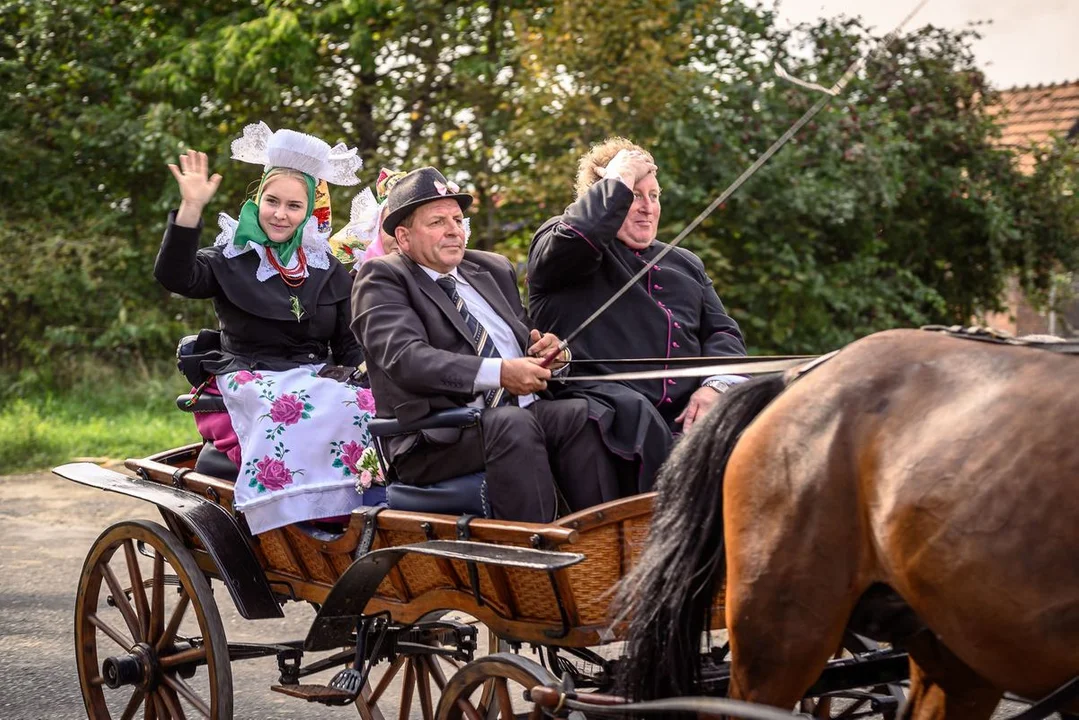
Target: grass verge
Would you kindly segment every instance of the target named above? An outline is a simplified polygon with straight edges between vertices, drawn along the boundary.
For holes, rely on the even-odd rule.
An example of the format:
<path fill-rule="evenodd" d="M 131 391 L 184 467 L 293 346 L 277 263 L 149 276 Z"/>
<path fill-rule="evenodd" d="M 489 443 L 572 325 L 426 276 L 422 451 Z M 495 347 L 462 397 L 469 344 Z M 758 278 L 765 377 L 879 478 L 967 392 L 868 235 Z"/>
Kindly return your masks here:
<path fill-rule="evenodd" d="M 112 376 L 84 382 L 62 392 L 41 391 L 22 397 L 7 397 L 0 408 L 0 475 L 45 469 L 79 458 L 92 458 L 96 461 L 141 456 L 194 441 L 198 438 L 192 417 L 174 407 L 175 396 L 188 390 L 182 379 L 175 377 L 134 381 L 129 377 Z"/>

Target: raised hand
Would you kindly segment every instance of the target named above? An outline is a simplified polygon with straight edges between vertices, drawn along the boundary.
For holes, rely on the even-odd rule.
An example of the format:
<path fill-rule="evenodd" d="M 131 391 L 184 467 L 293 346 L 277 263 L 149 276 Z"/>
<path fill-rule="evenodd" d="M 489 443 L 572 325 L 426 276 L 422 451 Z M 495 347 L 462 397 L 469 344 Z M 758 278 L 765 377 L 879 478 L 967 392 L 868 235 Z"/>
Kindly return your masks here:
<path fill-rule="evenodd" d="M 637 182 L 649 174 L 655 172 L 657 167 L 645 154 L 637 150 L 622 149 L 616 154 L 607 165 L 604 172 L 605 177 L 609 178 L 616 177 L 622 180 L 630 189 L 634 188 Z"/>
<path fill-rule="evenodd" d="M 222 179 L 221 175 L 215 173 L 208 177 L 208 162 L 206 154 L 195 150 L 188 150 L 188 153 L 179 155 L 179 166 L 172 164 L 167 165 L 178 183 L 181 196 L 181 205 L 176 217 L 176 224 L 185 227 L 196 227 L 201 217 L 202 210 L 216 192 Z"/>

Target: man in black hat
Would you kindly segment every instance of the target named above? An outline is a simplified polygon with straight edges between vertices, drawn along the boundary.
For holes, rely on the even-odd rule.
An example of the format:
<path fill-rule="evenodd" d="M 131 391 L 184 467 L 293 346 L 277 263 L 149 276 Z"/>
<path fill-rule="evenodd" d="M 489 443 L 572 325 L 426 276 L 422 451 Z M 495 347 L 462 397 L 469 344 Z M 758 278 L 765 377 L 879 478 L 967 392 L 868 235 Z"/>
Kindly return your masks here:
<path fill-rule="evenodd" d="M 557 487 L 573 511 L 619 497 L 614 459 L 606 452 L 585 400 L 550 400 L 545 388 L 552 372 L 564 371 L 562 358 L 544 368 L 541 359 L 557 349 L 559 338 L 538 332 L 521 305 L 512 264 L 497 254 L 465 249 L 464 212 L 473 200 L 433 167 L 411 171 L 395 185 L 388 198 L 383 229 L 396 238 L 400 252 L 361 265 L 353 290 L 353 330 L 364 349 L 377 415 L 411 422 L 440 410 L 471 405 L 485 407 L 479 428 L 428 430 L 391 440 L 388 449 L 399 481 L 421 486 L 486 468 L 489 502 L 496 518 L 550 522 L 557 515 Z"/>

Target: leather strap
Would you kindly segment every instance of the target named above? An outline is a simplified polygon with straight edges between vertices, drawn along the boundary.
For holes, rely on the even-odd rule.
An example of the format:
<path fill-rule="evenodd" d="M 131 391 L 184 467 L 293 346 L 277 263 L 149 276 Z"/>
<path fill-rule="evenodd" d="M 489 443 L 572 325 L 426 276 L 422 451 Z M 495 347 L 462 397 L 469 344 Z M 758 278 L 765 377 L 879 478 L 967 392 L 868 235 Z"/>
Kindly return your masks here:
<path fill-rule="evenodd" d="M 365 509 L 364 516 L 364 530 L 353 556 L 353 559 L 357 559 L 365 555 L 370 551 L 373 544 L 377 527 L 377 515 L 384 509 L 384 506 L 376 506 Z"/>
<path fill-rule="evenodd" d="M 466 564 L 469 580 L 475 600 L 478 606 L 482 607 L 484 603 L 481 592 L 478 574 L 478 568 L 475 562 L 469 561 Z M 456 536 L 458 540 L 470 540 L 471 534 L 469 524 L 476 516 L 469 514 L 464 514 L 459 517 L 456 522 Z"/>

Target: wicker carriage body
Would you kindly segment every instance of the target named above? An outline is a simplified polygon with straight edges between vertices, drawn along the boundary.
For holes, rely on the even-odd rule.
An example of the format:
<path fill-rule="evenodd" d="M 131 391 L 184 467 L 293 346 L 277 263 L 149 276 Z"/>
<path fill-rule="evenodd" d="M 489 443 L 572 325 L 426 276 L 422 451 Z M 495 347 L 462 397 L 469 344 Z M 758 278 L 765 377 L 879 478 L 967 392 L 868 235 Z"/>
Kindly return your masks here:
<path fill-rule="evenodd" d="M 647 494 L 608 503 L 544 524 L 478 519 L 468 522 L 469 539 L 484 543 L 580 553 L 586 560 L 565 569 L 547 572 L 475 563 L 479 592 L 475 592 L 468 568 L 463 561 L 419 555 L 407 555 L 389 572 L 364 610 L 368 615 L 387 610 L 395 622 L 409 624 L 436 610 L 458 610 L 478 618 L 503 639 L 567 647 L 590 647 L 617 639 L 617 628 L 612 631 L 609 613 L 614 586 L 632 566 L 647 536 L 655 495 Z M 253 551 L 275 593 L 284 598 L 323 604 L 337 580 L 354 563 L 364 530 L 366 514 L 358 510 L 340 535 L 328 533 L 303 525 L 292 525 L 249 537 Z M 127 467 L 149 481 L 180 487 L 208 499 L 232 513 L 233 484 L 192 470 L 200 445 L 195 444 L 127 462 Z M 371 550 L 459 537 L 458 517 L 383 509 L 377 516 Z M 201 568 L 213 577 L 220 577 L 215 561 L 192 532 L 180 532 Z M 717 605 L 713 627 L 723 627 L 723 609 Z"/>

